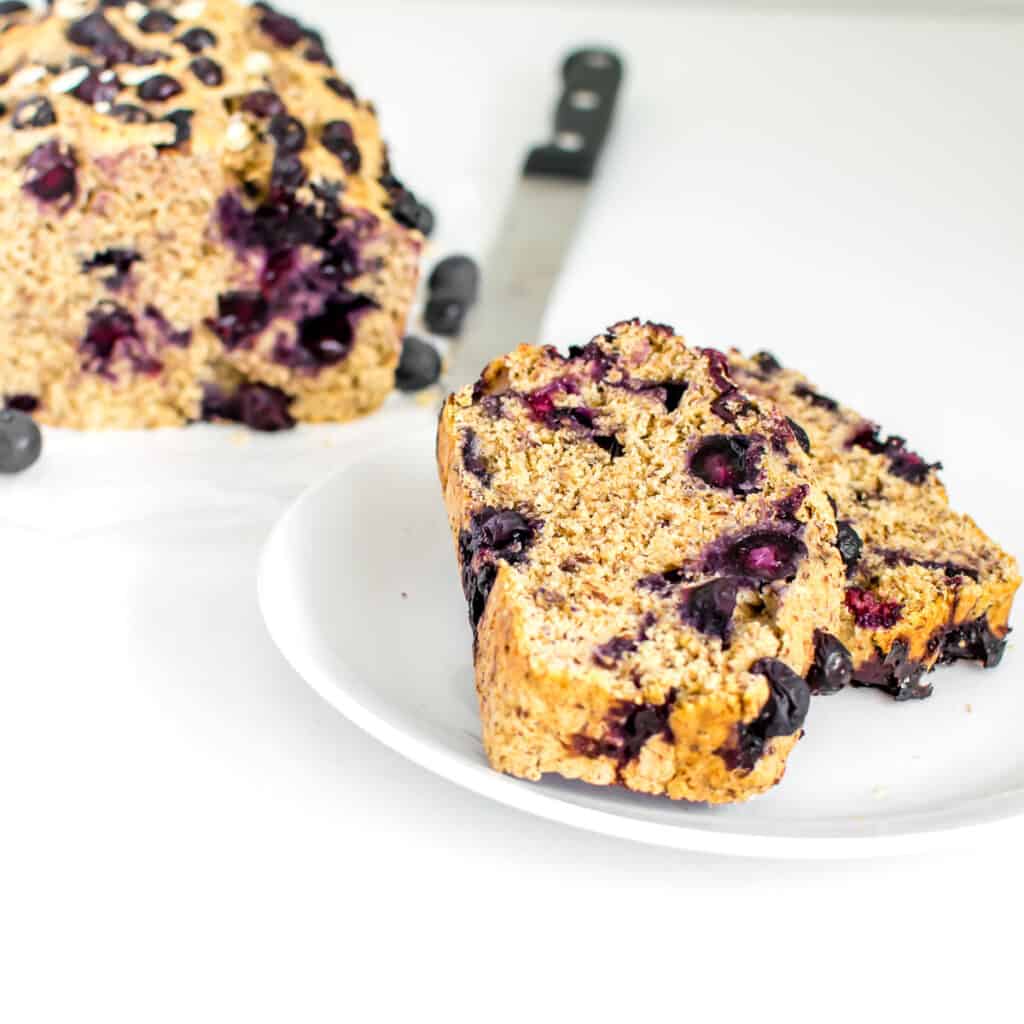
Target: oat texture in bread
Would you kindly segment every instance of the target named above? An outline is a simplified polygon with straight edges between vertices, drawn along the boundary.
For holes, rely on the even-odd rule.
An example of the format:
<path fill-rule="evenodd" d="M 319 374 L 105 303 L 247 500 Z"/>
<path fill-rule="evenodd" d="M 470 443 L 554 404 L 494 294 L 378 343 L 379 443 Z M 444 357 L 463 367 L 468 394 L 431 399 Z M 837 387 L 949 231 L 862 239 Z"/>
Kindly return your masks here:
<path fill-rule="evenodd" d="M 531 780 L 548 773 L 692 801 L 731 802 L 762 792 L 778 781 L 801 732 L 810 694 L 803 678 L 813 663 L 815 629 L 836 631 L 845 573 L 836 544 L 836 519 L 811 461 L 783 416 L 735 386 L 722 352 L 691 349 L 667 327 L 630 321 L 565 356 L 550 348 L 524 346 L 487 366 L 478 383 L 448 398 L 440 417 L 437 451 L 440 475 L 474 636 L 475 671 L 486 753 L 493 768 Z"/>
<path fill-rule="evenodd" d="M 391 389 L 429 213 L 391 173 L 374 110 L 334 69 L 319 33 L 265 4 L 244 7 L 232 0 L 196 0 L 168 6 L 60 0 L 41 13 L 4 9 L 0 24 L 0 402 L 32 413 L 44 423 L 79 428 L 173 426 L 203 418 L 235 420 L 268 431 L 305 421 L 347 420 L 377 408 Z"/>
<path fill-rule="evenodd" d="M 763 352 L 749 360 L 731 352 L 730 363 L 735 380 L 753 396 L 773 402 L 792 423 L 820 470 L 822 482 L 837 507 L 838 541 L 847 576 L 838 634 L 828 640 L 810 677 L 812 687 L 829 693 L 847 681 L 880 688 L 899 700 L 926 697 L 933 691 L 928 671 L 940 664 L 967 659 L 991 668 L 999 663 L 1005 646 L 1010 609 L 1020 578 L 1016 561 L 987 536 L 969 516 L 953 510 L 937 473 L 940 467 L 912 451 L 903 438 L 884 435 L 873 422 L 819 390 L 802 374 L 782 367 L 772 355 Z M 841 664 L 837 644 L 849 651 L 853 668 Z M 831 676 L 826 667 L 829 654 L 840 670 Z"/>

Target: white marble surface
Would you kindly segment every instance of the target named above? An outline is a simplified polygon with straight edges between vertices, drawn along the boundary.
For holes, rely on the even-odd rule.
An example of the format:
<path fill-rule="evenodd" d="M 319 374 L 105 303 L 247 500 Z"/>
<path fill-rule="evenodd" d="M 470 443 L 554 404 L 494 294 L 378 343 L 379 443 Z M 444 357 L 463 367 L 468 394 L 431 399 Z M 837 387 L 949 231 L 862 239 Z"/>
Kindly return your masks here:
<path fill-rule="evenodd" d="M 720 1019 L 865 1015 L 921 1018 L 934 1007 L 1004 1019 L 1015 972 L 1013 941 L 997 938 L 1019 910 L 1024 827 L 995 845 L 918 860 L 802 865 L 681 855 L 572 831 L 487 803 L 404 762 L 342 720 L 287 669 L 263 632 L 253 584 L 259 548 L 274 519 L 301 489 L 335 467 L 369 427 L 356 425 L 261 438 L 210 428 L 147 436 L 48 436 L 44 459 L 32 473 L 0 482 L 0 650 L 0 952 L 0 1018 L 13 1021 L 300 1021 L 417 1019 L 436 1009 L 455 1019 L 513 1020 L 707 1011 Z M 613 42 L 631 63 L 621 115 L 586 222 L 547 320 L 551 340 L 575 340 L 632 313 L 671 321 L 698 341 L 771 348 L 946 463 L 949 488 L 1018 553 L 1024 552 L 1019 461 L 1024 212 L 1020 102 L 1024 21 L 775 14 L 671 9 L 306 5 L 330 30 L 340 65 L 381 108 L 399 172 L 439 209 L 437 251 L 484 252 L 523 150 L 544 133 L 558 55 L 576 42 Z M 397 639 L 381 624 L 381 656 Z"/>

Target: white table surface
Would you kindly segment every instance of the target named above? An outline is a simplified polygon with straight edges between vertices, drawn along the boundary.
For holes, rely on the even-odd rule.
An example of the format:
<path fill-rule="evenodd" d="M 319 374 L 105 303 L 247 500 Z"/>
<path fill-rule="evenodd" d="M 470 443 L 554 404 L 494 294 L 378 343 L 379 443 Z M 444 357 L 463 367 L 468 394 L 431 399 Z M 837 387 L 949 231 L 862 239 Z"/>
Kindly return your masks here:
<path fill-rule="evenodd" d="M 914 860 L 805 864 L 688 856 L 573 831 L 486 802 L 414 767 L 356 730 L 311 692 L 274 651 L 259 619 L 253 583 L 260 544 L 287 502 L 357 449 L 363 426 L 308 429 L 269 439 L 208 427 L 155 435 L 79 436 L 49 431 L 43 461 L 29 474 L 0 482 L 0 695 L 0 1018 L 9 1021 L 305 1021 L 418 1019 L 439 1010 L 456 1019 L 517 1020 L 715 1012 L 717 1019 L 832 1018 L 862 1011 L 920 1019 L 934 1007 L 1011 1019 L 1004 995 L 1014 987 L 1024 823 L 986 846 Z M 1020 470 L 1024 244 L 1023 21 L 997 18 L 795 15 L 664 8 L 356 7 L 301 4 L 330 30 L 340 67 L 379 105 L 398 171 L 438 208 L 435 252 L 484 252 L 525 147 L 545 135 L 558 55 L 575 42 L 612 42 L 628 56 L 629 84 L 593 202 L 547 321 L 548 340 L 575 341 L 633 313 L 671 322 L 697 341 L 771 349 L 947 464 L 946 481 L 996 535 L 1023 554 Z M 381 624 L 381 649 L 402 640 Z"/>

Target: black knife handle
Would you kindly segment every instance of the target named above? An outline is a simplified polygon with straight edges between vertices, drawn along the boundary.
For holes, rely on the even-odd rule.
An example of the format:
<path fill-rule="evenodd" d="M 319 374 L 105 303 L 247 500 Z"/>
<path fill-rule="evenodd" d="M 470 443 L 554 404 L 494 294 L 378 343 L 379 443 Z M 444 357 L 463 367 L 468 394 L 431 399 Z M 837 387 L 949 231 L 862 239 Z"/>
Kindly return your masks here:
<path fill-rule="evenodd" d="M 611 50 L 588 48 L 572 52 L 565 60 L 562 68 L 563 90 L 556 109 L 553 139 L 550 143 L 531 149 L 525 165 L 524 175 L 584 179 L 591 178 L 611 124 L 615 104 L 623 76 L 623 61 Z"/>

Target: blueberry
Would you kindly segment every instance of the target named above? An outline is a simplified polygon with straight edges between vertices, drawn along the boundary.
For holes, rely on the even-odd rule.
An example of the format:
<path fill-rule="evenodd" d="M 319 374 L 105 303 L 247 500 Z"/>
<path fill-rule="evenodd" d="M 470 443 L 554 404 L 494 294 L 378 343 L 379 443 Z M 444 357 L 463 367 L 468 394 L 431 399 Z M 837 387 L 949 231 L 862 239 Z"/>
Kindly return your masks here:
<path fill-rule="evenodd" d="M 108 113 L 116 120 L 125 124 L 140 124 L 151 123 L 155 120 L 152 114 L 144 108 L 131 104 L 114 105 Z"/>
<path fill-rule="evenodd" d="M 189 68 L 199 81 L 209 87 L 215 87 L 221 85 L 223 81 L 223 72 L 220 65 L 209 57 L 197 57 L 190 62 Z"/>
<path fill-rule="evenodd" d="M 157 74 L 147 79 L 139 85 L 137 91 L 140 98 L 146 101 L 163 102 L 181 93 L 184 89 L 179 82 L 171 76 L 166 74 Z"/>
<path fill-rule="evenodd" d="M 303 320 L 300 325 L 297 354 L 300 362 L 315 367 L 335 365 L 347 357 L 352 347 L 354 339 L 353 315 L 375 305 L 372 301 L 363 296 L 350 297 L 328 301 L 320 315 Z"/>
<path fill-rule="evenodd" d="M 776 659 L 762 659 L 751 665 L 750 672 L 763 674 L 768 679 L 771 693 L 755 723 L 764 738 L 792 735 L 803 727 L 810 704 L 810 691 L 805 681 L 783 662 Z"/>
<path fill-rule="evenodd" d="M 863 543 L 859 535 L 848 520 L 839 520 L 837 524 L 837 537 L 836 544 L 843 562 L 848 572 L 852 570 L 861 557 L 863 547 Z"/>
<path fill-rule="evenodd" d="M 304 37 L 304 31 L 300 23 L 295 19 L 273 10 L 267 5 L 260 5 L 260 9 L 264 12 L 258 24 L 262 31 L 283 47 L 291 47 Z"/>
<path fill-rule="evenodd" d="M 437 350 L 427 342 L 415 336 L 409 335 L 403 341 L 401 357 L 396 372 L 395 387 L 404 392 L 413 392 L 421 390 L 434 384 L 439 379 L 441 371 L 441 357 Z"/>
<path fill-rule="evenodd" d="M 723 577 L 684 591 L 681 615 L 684 622 L 705 635 L 719 637 L 724 645 L 728 644 L 731 629 L 731 625 L 741 581 L 735 578 Z"/>
<path fill-rule="evenodd" d="M 177 41 L 183 45 L 192 53 L 199 53 L 205 49 L 216 45 L 217 39 L 213 32 L 201 27 L 193 27 L 182 34 Z"/>
<path fill-rule="evenodd" d="M 332 77 L 324 80 L 328 88 L 341 98 L 354 102 L 356 98 L 356 94 L 351 86 L 337 77 Z"/>
<path fill-rule="evenodd" d="M 175 136 L 172 142 L 164 144 L 158 144 L 157 149 L 177 149 L 190 140 L 192 132 L 191 123 L 194 114 L 194 110 L 182 109 L 175 109 L 161 119 L 175 126 Z"/>
<path fill-rule="evenodd" d="M 811 446 L 809 438 L 806 432 L 802 426 L 791 418 L 786 417 L 786 421 L 792 431 L 797 443 L 806 454 L 811 454 Z"/>
<path fill-rule="evenodd" d="M 240 421 L 252 429 L 264 432 L 275 432 L 292 428 L 296 423 L 289 410 L 291 398 L 281 390 L 271 386 L 260 384 L 246 384 L 239 389 Z"/>
<path fill-rule="evenodd" d="M 283 102 L 275 92 L 268 90 L 258 90 L 249 93 L 242 99 L 241 109 L 258 117 L 271 117 L 286 112 Z"/>
<path fill-rule="evenodd" d="M 392 216 L 401 224 L 419 231 L 427 237 L 432 233 L 434 226 L 434 216 L 429 207 L 419 201 L 414 194 L 389 172 L 385 172 L 381 179 L 381 183 L 389 193 L 392 202 L 391 209 Z"/>
<path fill-rule="evenodd" d="M 428 280 L 428 288 L 432 294 L 448 297 L 468 306 L 473 304 L 478 296 L 480 275 L 477 265 L 470 257 L 463 255 L 453 255 L 442 260 L 435 266 Z"/>
<path fill-rule="evenodd" d="M 25 413 L 32 413 L 38 409 L 40 403 L 38 397 L 28 394 L 23 393 L 17 394 L 7 395 L 3 407 Z"/>
<path fill-rule="evenodd" d="M 667 412 L 672 412 L 677 409 L 688 387 L 688 383 L 683 381 L 665 381 L 659 386 L 663 389 L 665 396 L 665 406 Z"/>
<path fill-rule="evenodd" d="M 596 445 L 608 453 L 611 459 L 614 460 L 625 454 L 625 448 L 621 441 L 614 435 L 610 435 L 594 434 L 591 439 Z M 570 414 L 575 413 L 578 415 L 581 413 L 591 419 L 592 417 L 588 410 L 580 409 L 569 410 Z"/>
<path fill-rule="evenodd" d="M 264 329 L 269 319 L 269 309 L 266 301 L 259 292 L 245 291 L 232 291 L 220 295 L 218 299 L 218 314 L 216 318 L 207 321 L 207 325 L 219 336 L 228 349 L 234 349 Z"/>
<path fill-rule="evenodd" d="M 293 193 L 306 181 L 307 173 L 302 162 L 297 155 L 285 153 L 274 157 L 271 172 L 271 187 L 278 194 L 282 193 L 286 195 Z"/>
<path fill-rule="evenodd" d="M 816 630 L 814 637 L 814 660 L 807 676 L 807 682 L 813 694 L 831 694 L 839 691 L 849 683 L 852 677 L 853 667 L 851 655 L 847 649 L 837 638 L 822 630 Z"/>
<path fill-rule="evenodd" d="M 796 574 L 798 561 L 806 554 L 806 546 L 799 539 L 788 534 L 769 530 L 760 530 L 732 543 L 726 555 L 727 560 L 739 574 L 765 582 L 791 578 Z"/>
<path fill-rule="evenodd" d="M 108 268 L 113 270 L 112 274 L 103 279 L 106 286 L 113 291 L 117 291 L 126 283 L 133 264 L 142 259 L 141 255 L 134 250 L 125 248 L 110 248 L 95 253 L 82 263 L 82 270 L 87 273 L 95 269 Z"/>
<path fill-rule="evenodd" d="M 73 200 L 77 192 L 76 160 L 73 151 L 62 151 L 57 141 L 50 141 L 35 148 L 25 162 L 29 175 L 24 185 L 25 189 L 42 201 L 54 201 L 66 197 Z"/>
<path fill-rule="evenodd" d="M 111 72 L 101 72 L 94 69 L 70 92 L 76 99 L 91 105 L 99 103 L 112 103 L 120 91 L 122 84 L 116 75 Z"/>
<path fill-rule="evenodd" d="M 1006 639 L 996 636 L 991 629 L 986 616 L 962 624 L 947 631 L 943 637 L 939 660 L 940 664 L 948 664 L 960 660 L 973 660 L 981 662 L 986 668 L 996 667 L 1001 661 L 1006 645 Z"/>
<path fill-rule="evenodd" d="M 424 321 L 429 330 L 436 334 L 444 336 L 457 336 L 461 331 L 466 311 L 466 307 L 456 299 L 443 296 L 429 298 L 424 311 Z"/>
<path fill-rule="evenodd" d="M 338 158 L 347 172 L 353 174 L 359 171 L 362 162 L 360 152 L 355 142 L 352 129 L 348 122 L 340 120 L 335 120 L 324 125 L 321 135 L 321 141 L 324 147 Z"/>
<path fill-rule="evenodd" d="M 44 127 L 54 124 L 57 119 L 52 105 L 48 99 L 42 96 L 36 96 L 24 100 L 17 104 L 12 115 L 12 125 L 17 130 Z"/>
<path fill-rule="evenodd" d="M 776 358 L 771 352 L 763 351 L 755 354 L 752 359 L 763 375 L 770 376 L 782 370 L 782 366 Z"/>
<path fill-rule="evenodd" d="M 753 439 L 744 435 L 714 435 L 702 440 L 690 458 L 690 471 L 710 486 L 731 491 L 738 495 L 744 495 L 757 491 L 757 482 L 759 471 L 760 446 L 755 444 Z"/>
<path fill-rule="evenodd" d="M 816 392 L 806 385 L 802 384 L 797 384 L 792 391 L 795 395 L 804 399 L 813 405 L 833 412 L 839 409 L 838 403 L 833 399 L 828 396 Z"/>
<path fill-rule="evenodd" d="M 268 129 L 270 136 L 274 139 L 278 152 L 284 154 L 292 154 L 300 152 L 304 148 L 306 141 L 306 129 L 299 120 L 284 113 L 280 113 L 273 116 Z"/>
<path fill-rule="evenodd" d="M 472 428 L 467 428 L 464 433 L 463 442 L 461 448 L 461 455 L 464 468 L 473 475 L 485 486 L 490 485 L 491 475 L 487 460 L 482 450 L 478 435 Z"/>
<path fill-rule="evenodd" d="M 168 11 L 155 9 L 147 12 L 137 23 L 139 30 L 146 34 L 159 33 L 170 33 L 178 23 L 177 19 Z"/>
<path fill-rule="evenodd" d="M 30 467 L 39 457 L 42 445 L 41 432 L 32 418 L 24 413 L 11 408 L 0 411 L 0 473 L 11 474 L 18 473 Z"/>

